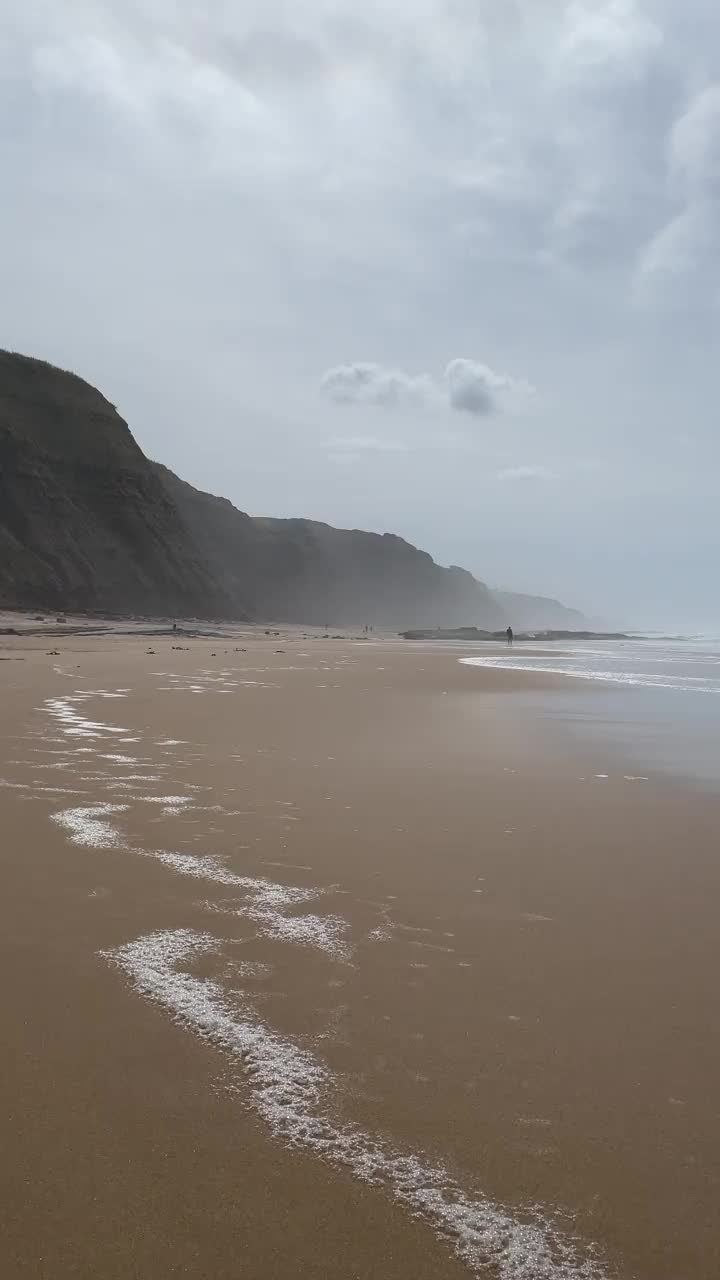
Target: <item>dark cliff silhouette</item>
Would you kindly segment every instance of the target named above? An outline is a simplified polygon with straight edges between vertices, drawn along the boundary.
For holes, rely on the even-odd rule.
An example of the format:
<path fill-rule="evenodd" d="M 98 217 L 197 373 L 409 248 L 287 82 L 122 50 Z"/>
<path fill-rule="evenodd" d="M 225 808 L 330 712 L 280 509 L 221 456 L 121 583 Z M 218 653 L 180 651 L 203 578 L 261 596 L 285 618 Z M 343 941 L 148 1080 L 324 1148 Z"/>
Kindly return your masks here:
<path fill-rule="evenodd" d="M 0 607 L 314 623 L 367 624 L 397 628 L 474 625 L 490 629 L 542 621 L 568 625 L 572 612 L 553 602 L 537 601 L 539 617 L 533 620 L 531 604 L 520 617 L 511 601 L 531 602 L 534 597 L 499 597 L 465 570 L 438 566 L 431 557 L 395 535 L 336 529 L 316 521 L 254 518 L 236 509 L 228 500 L 201 492 L 145 456 L 113 405 L 80 377 L 26 356 L 0 351 Z M 548 604 L 561 615 L 547 620 Z"/>

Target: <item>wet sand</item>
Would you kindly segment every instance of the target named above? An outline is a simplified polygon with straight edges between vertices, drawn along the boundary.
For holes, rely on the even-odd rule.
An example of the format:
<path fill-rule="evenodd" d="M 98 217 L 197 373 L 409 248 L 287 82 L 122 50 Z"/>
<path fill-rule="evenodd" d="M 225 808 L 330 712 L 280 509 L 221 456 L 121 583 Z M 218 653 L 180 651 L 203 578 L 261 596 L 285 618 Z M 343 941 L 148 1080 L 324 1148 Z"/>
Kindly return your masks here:
<path fill-rule="evenodd" d="M 502 1276 L 510 1280 L 614 1276 L 653 1280 L 714 1280 L 720 1272 L 720 1106 L 716 988 L 720 949 L 719 798 L 661 778 L 630 782 L 624 761 L 560 748 L 510 691 L 552 689 L 549 679 L 460 666 L 454 653 L 401 644 L 325 640 L 287 633 L 211 640 L 131 637 L 0 638 L 0 849 L 0 915 L 4 1008 L 0 1086 L 4 1103 L 0 1244 L 2 1275 L 59 1280 L 69 1277 L 420 1277 Z"/>

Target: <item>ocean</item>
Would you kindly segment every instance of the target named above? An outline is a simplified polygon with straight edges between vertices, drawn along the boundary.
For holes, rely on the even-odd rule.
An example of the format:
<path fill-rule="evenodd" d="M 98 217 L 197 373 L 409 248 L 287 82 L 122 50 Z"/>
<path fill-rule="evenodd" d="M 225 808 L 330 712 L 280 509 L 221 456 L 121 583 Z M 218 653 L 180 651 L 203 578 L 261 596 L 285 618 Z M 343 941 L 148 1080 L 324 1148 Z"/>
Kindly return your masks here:
<path fill-rule="evenodd" d="M 566 678 L 550 697 L 532 690 L 513 695 L 552 725 L 606 749 L 614 748 L 635 766 L 650 772 L 661 771 L 712 786 L 720 786 L 720 638 L 696 637 L 686 639 L 647 638 L 617 641 L 518 643 L 509 650 L 475 651 L 461 658 L 462 663 L 490 668 L 548 674 Z"/>

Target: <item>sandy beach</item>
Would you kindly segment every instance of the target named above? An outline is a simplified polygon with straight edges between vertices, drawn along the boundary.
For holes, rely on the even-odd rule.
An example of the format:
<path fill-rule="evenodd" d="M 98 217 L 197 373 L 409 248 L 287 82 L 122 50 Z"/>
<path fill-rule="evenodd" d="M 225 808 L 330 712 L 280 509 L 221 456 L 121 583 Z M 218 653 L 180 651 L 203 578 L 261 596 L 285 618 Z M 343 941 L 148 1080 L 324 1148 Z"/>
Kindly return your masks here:
<path fill-rule="evenodd" d="M 0 1086 L 3 1100 L 0 1270 L 9 1279 L 95 1278 L 450 1280 L 469 1275 L 517 1280 L 714 1280 L 720 1272 L 720 1129 L 717 1000 L 720 797 L 561 742 L 509 692 L 554 690 L 551 677 L 462 666 L 455 652 L 391 641 L 238 631 L 218 638 L 90 635 L 0 637 L 0 931 L 4 1008 Z"/>

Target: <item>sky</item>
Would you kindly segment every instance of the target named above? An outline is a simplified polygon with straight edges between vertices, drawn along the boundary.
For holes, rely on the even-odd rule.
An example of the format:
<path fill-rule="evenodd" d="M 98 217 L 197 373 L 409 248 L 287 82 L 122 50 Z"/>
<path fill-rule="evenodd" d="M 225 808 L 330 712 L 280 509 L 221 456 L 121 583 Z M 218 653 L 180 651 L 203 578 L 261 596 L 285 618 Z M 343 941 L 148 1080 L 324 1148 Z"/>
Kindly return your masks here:
<path fill-rule="evenodd" d="M 303 515 L 347 526 L 398 532 L 446 563 L 459 563 L 492 585 L 553 595 L 615 624 L 718 627 L 719 463 L 714 374 L 720 315 L 720 6 L 710 0 L 320 0 L 4 0 L 0 45 L 0 345 L 50 360 L 84 375 L 116 404 L 146 453 L 253 514 Z"/>

